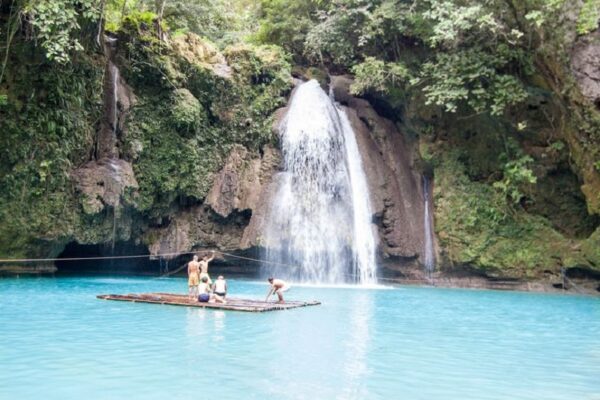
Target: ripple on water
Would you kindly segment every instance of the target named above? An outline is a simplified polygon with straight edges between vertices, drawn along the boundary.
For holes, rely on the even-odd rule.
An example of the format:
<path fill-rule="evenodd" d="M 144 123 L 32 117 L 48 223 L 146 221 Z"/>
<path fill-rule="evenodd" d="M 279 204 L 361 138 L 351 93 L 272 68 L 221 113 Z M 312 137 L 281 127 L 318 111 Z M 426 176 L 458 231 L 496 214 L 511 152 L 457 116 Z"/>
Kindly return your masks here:
<path fill-rule="evenodd" d="M 97 293 L 162 292 L 186 292 L 186 279 L 88 278 L 0 279 L 0 398 L 90 399 L 163 398 L 185 399 L 202 397 L 303 399 L 308 398 L 367 399 L 387 398 L 418 399 L 593 399 L 600 391 L 600 300 L 593 298 L 519 293 L 417 288 L 393 290 L 354 290 L 296 285 L 286 296 L 290 299 L 319 299 L 323 306 L 271 313 L 242 313 L 96 300 Z M 260 298 L 266 294 L 267 283 L 229 280 L 230 292 Z"/>

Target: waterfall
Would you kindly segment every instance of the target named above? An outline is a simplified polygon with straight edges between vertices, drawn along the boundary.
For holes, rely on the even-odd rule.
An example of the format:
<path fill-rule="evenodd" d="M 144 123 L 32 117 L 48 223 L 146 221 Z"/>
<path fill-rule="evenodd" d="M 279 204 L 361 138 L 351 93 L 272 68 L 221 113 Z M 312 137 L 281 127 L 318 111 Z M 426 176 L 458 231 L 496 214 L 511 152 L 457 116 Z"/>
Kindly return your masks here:
<path fill-rule="evenodd" d="M 112 87 L 113 91 L 112 100 L 112 105 L 111 105 L 113 113 L 112 116 L 112 129 L 113 139 L 116 143 L 118 124 L 118 90 L 119 70 L 117 66 L 110 60 L 109 65 L 110 72 L 112 76 Z"/>
<path fill-rule="evenodd" d="M 371 284 L 376 282 L 375 238 L 371 221 L 372 215 L 367 184 L 355 136 L 346 113 L 330 99 L 314 79 L 297 87 L 285 117 L 279 126 L 283 159 L 283 172 L 277 176 L 277 187 L 267 219 L 265 235 L 267 266 L 271 274 L 304 282 L 332 283 L 353 282 L 363 284 Z"/>
<path fill-rule="evenodd" d="M 114 61 L 114 55 L 116 51 L 116 38 L 105 37 L 105 55 L 107 59 L 107 64 L 105 69 L 104 88 L 104 117 L 98 132 L 97 143 L 96 158 L 99 159 L 105 158 L 114 159 L 118 158 L 117 141 L 119 113 L 118 107 L 119 83 L 120 75 L 119 70 Z"/>
<path fill-rule="evenodd" d="M 117 197 L 115 202 L 113 206 L 113 216 L 112 239 L 112 245 L 111 247 L 112 255 L 114 255 L 115 246 L 117 233 L 117 226 L 119 213 L 120 201 L 120 197 Z M 121 169 L 119 165 L 115 161 L 111 159 L 108 164 L 113 173 L 113 176 L 117 184 L 121 184 L 122 182 L 120 173 Z"/>
<path fill-rule="evenodd" d="M 423 174 L 423 184 L 424 206 L 424 256 L 423 263 L 429 278 L 435 269 L 435 257 L 433 247 L 433 238 L 432 219 L 430 215 L 430 198 L 429 179 Z"/>

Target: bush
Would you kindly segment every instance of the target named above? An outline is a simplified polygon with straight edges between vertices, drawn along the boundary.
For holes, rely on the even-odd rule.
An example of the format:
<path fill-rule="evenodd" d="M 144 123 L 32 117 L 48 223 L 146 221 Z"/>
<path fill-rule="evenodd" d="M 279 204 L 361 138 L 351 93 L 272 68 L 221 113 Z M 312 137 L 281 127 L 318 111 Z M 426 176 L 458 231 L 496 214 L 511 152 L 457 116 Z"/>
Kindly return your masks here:
<path fill-rule="evenodd" d="M 207 119 L 206 113 L 201 103 L 192 94 L 189 90 L 183 88 L 174 90 L 172 96 L 172 104 L 171 111 L 174 124 L 179 131 L 184 134 L 194 134 L 200 130 L 201 126 Z"/>

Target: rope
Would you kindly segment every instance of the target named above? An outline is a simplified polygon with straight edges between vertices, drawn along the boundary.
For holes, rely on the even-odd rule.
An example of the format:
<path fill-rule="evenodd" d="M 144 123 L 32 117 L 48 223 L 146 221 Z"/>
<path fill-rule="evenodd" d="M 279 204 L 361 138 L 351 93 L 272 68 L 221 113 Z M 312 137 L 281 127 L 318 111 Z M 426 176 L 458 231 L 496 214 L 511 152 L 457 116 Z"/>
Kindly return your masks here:
<path fill-rule="evenodd" d="M 93 260 L 116 259 L 124 259 L 143 258 L 158 257 L 160 258 L 168 256 L 173 256 L 189 254 L 194 254 L 198 252 L 196 251 L 192 252 L 185 252 L 167 253 L 152 255 L 153 254 L 139 255 L 113 256 L 78 257 L 66 258 L 42 258 L 20 259 L 0 259 L 0 263 L 9 263 L 13 262 L 17 263 L 34 262 L 64 261 L 76 261 Z"/>
<path fill-rule="evenodd" d="M 262 263 L 271 264 L 291 267 L 295 268 L 299 268 L 299 266 L 290 264 L 275 262 L 266 260 L 262 260 L 248 257 L 240 256 L 225 252 L 219 251 L 220 254 L 231 257 L 239 259 L 247 260 Z M 177 269 L 173 271 L 171 271 L 160 276 L 156 279 L 167 277 L 175 274 L 187 267 L 187 263 Z M 191 254 L 196 252 L 190 253 L 180 253 L 183 254 Z"/>
<path fill-rule="evenodd" d="M 195 254 L 199 252 L 206 251 L 205 249 L 200 249 L 196 251 L 163 253 L 161 254 L 130 255 L 112 256 L 78 257 L 62 258 L 35 258 L 13 259 L 0 259 L 0 263 L 23 263 L 36 262 L 67 261 L 105 260 L 112 259 L 124 259 L 147 258 L 155 257 L 159 258 Z M 266 264 L 277 265 L 295 268 L 300 268 L 299 265 L 284 263 L 241 256 L 221 251 L 217 251 L 222 255 L 234 258 Z M 186 262 L 184 265 L 172 271 L 170 271 L 153 279 L 159 279 L 173 275 L 181 271 L 188 266 Z M 398 279 L 378 277 L 377 280 L 382 281 L 398 282 Z M 353 277 L 357 277 L 357 274 L 343 274 L 346 276 Z"/>

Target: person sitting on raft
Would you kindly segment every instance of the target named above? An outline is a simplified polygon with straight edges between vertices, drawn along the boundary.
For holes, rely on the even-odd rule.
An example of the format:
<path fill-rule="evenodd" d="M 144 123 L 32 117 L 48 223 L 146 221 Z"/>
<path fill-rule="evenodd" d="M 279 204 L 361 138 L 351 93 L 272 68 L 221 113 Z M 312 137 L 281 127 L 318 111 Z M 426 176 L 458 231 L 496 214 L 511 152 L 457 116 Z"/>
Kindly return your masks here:
<path fill-rule="evenodd" d="M 223 300 L 226 296 L 227 290 L 227 283 L 223 276 L 221 275 L 220 275 L 213 285 L 213 290 L 214 294 L 219 296 L 223 298 Z"/>
<path fill-rule="evenodd" d="M 279 300 L 278 303 L 285 303 L 283 296 L 283 292 L 284 292 L 290 289 L 290 285 L 284 281 L 280 279 L 275 279 L 271 277 L 267 279 L 271 286 L 268 294 L 265 301 L 268 301 L 271 295 L 277 294 Z"/>
<path fill-rule="evenodd" d="M 211 293 L 210 286 L 208 282 L 208 278 L 206 276 L 201 279 L 201 282 L 198 287 L 199 292 L 198 301 L 201 302 L 209 302 L 214 303 L 212 302 L 227 303 L 221 296 Z"/>
<path fill-rule="evenodd" d="M 188 294 L 190 299 L 194 299 L 198 297 L 199 274 L 199 270 L 200 264 L 198 261 L 198 256 L 194 254 L 193 260 L 188 263 Z"/>
<path fill-rule="evenodd" d="M 212 285 L 212 281 L 208 273 L 208 263 L 213 260 L 215 256 L 215 252 L 213 251 L 211 256 L 205 255 L 201 261 L 199 262 L 200 272 L 200 279 L 201 281 L 204 276 L 208 279 L 208 283 Z"/>

